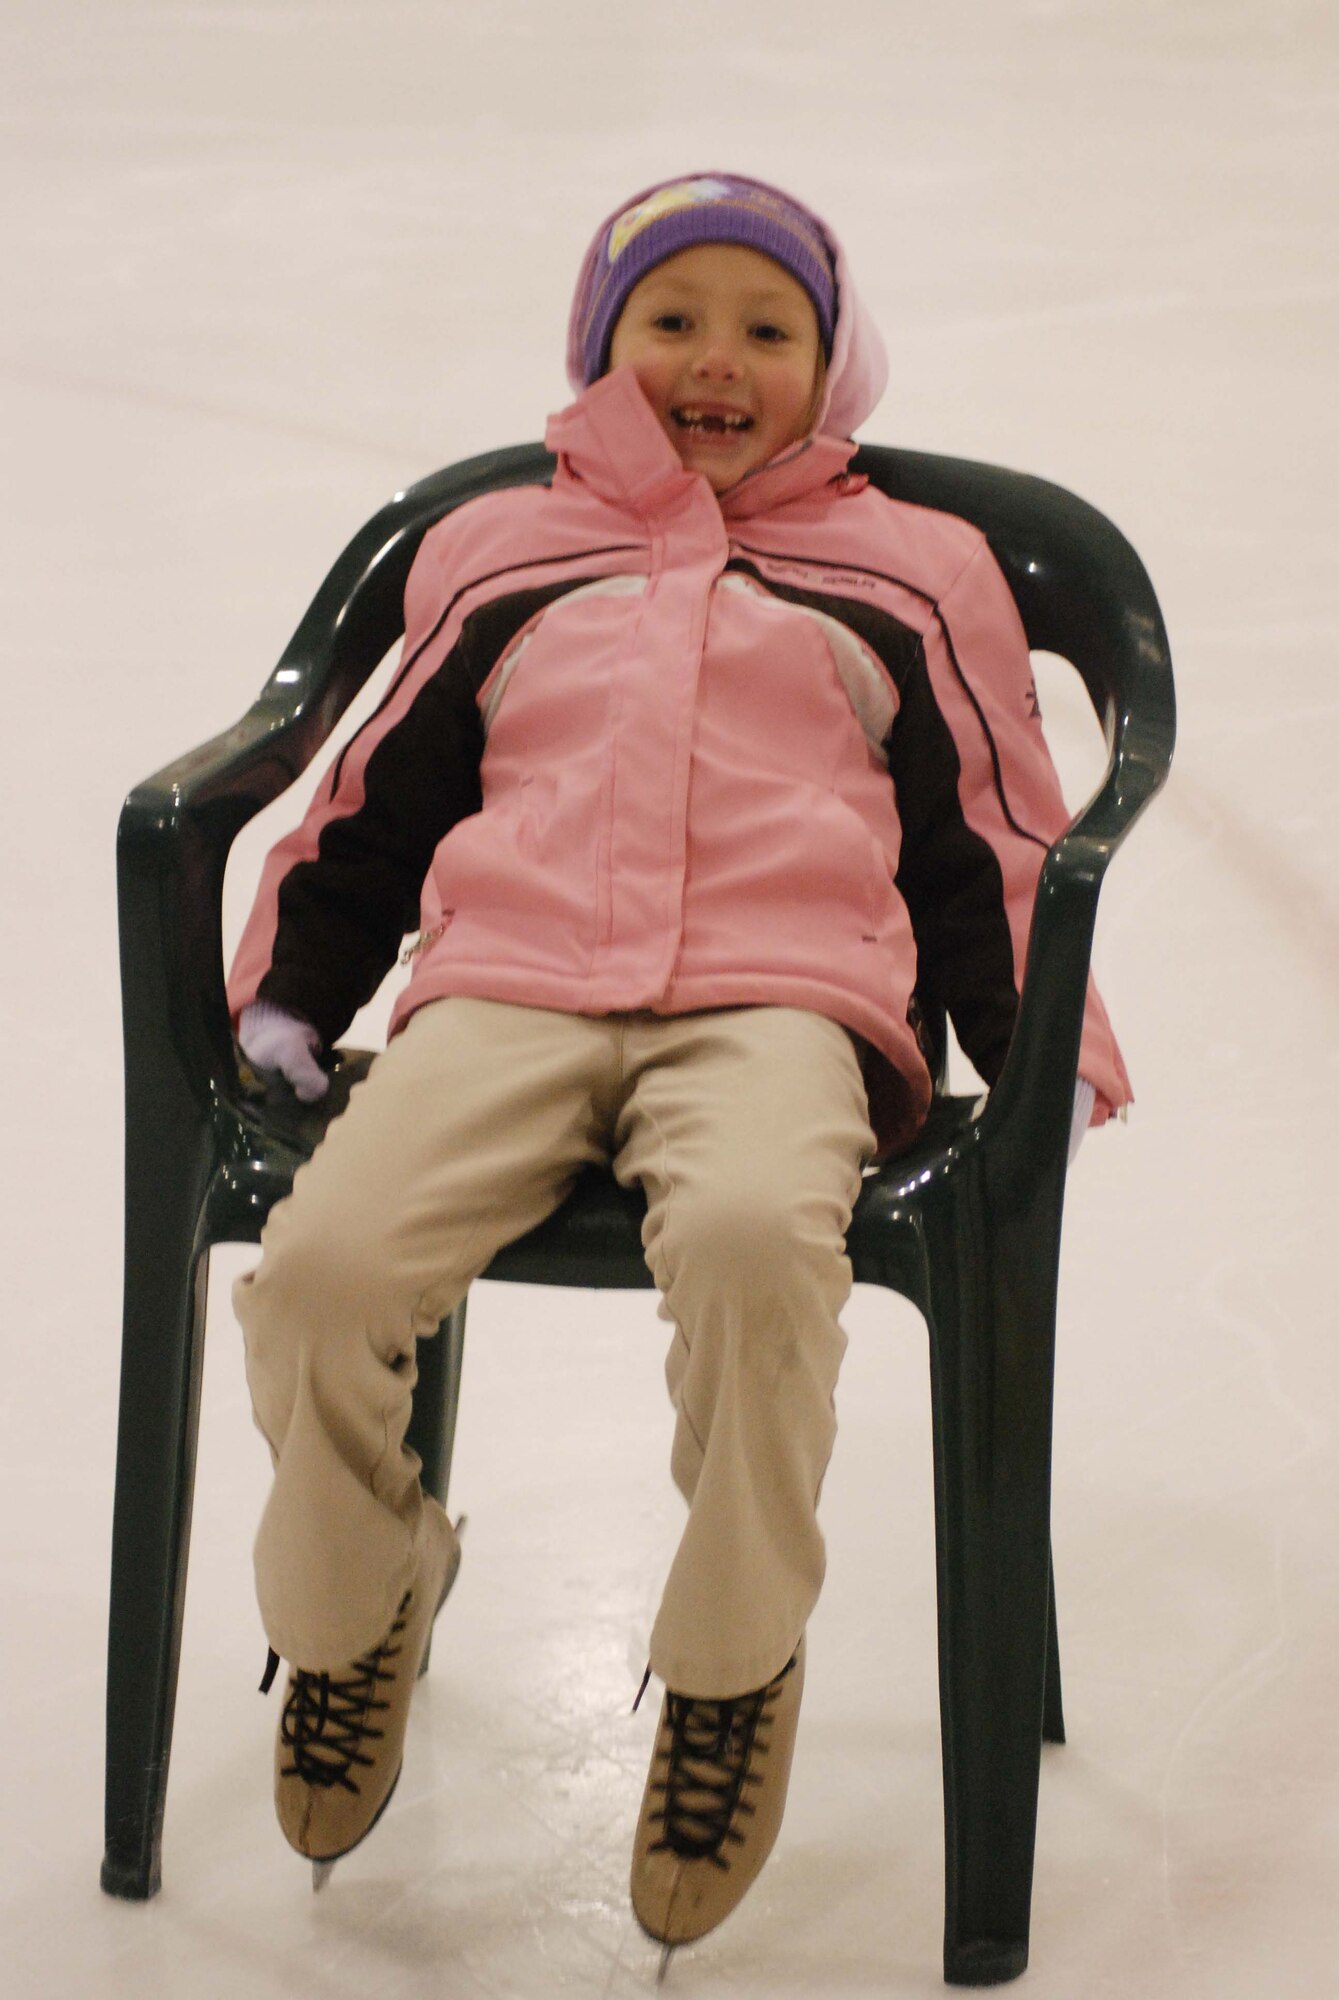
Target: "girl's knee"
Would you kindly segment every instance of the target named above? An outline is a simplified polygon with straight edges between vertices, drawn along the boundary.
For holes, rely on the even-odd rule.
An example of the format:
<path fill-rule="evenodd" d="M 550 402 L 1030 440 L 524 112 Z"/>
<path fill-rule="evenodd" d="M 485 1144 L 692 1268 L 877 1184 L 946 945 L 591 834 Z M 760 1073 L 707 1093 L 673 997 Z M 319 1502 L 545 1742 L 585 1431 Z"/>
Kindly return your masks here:
<path fill-rule="evenodd" d="M 331 1330 L 350 1322 L 366 1324 L 379 1318 L 390 1261 L 386 1246 L 351 1217 L 310 1216 L 293 1203 L 284 1203 L 275 1210 L 263 1236 L 261 1260 L 248 1279 L 240 1281 L 234 1296 L 248 1341 L 300 1336 L 312 1328 Z"/>
<path fill-rule="evenodd" d="M 830 1267 L 834 1273 L 845 1267 L 844 1234 L 835 1213 L 825 1213 L 825 1205 L 806 1194 L 757 1184 L 745 1184 L 671 1203 L 666 1246 L 677 1268 L 692 1266 L 699 1275 L 714 1273 L 719 1282 L 736 1282 L 754 1290 L 786 1289 L 802 1276 L 810 1278 Z"/>

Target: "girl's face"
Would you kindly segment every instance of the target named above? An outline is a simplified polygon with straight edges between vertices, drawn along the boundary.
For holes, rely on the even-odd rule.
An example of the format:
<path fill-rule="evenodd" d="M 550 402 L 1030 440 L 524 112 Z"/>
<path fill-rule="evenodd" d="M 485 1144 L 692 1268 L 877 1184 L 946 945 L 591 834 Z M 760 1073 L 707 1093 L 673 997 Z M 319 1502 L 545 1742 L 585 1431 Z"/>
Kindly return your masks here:
<path fill-rule="evenodd" d="M 711 243 L 688 248 L 656 266 L 631 290 L 611 340 L 609 367 L 629 366 L 686 469 L 702 472 L 718 495 L 806 434 L 813 424 L 822 382 L 822 352 L 816 313 L 806 290 L 786 269 L 764 254 L 744 246 Z"/>

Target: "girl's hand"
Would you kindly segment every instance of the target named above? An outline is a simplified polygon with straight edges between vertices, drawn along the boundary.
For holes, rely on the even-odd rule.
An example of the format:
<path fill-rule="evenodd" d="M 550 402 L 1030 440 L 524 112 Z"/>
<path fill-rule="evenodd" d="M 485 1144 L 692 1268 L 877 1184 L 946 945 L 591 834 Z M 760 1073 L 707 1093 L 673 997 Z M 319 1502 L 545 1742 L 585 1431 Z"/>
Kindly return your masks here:
<path fill-rule="evenodd" d="M 258 1071 L 281 1074 L 289 1083 L 300 1101 L 317 1102 L 328 1090 L 329 1078 L 316 1059 L 322 1039 L 316 1027 L 269 1002 L 253 1002 L 243 1010 L 238 1023 L 238 1041 L 248 1062 Z"/>

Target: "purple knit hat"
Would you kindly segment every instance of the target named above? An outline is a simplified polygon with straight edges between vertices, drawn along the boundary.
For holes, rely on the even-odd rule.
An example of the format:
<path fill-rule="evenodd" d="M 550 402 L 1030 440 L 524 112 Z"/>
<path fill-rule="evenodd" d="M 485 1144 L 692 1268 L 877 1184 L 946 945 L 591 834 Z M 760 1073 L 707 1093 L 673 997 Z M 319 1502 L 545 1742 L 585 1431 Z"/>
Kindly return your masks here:
<path fill-rule="evenodd" d="M 643 194 L 607 224 L 587 261 L 577 315 L 585 384 L 589 385 L 605 371 L 612 332 L 630 292 L 646 273 L 675 253 L 703 242 L 733 243 L 762 252 L 784 267 L 804 288 L 814 304 L 825 355 L 830 360 L 836 312 L 836 286 L 833 255 L 817 219 L 776 190 L 738 175 L 710 174 L 663 183 Z"/>

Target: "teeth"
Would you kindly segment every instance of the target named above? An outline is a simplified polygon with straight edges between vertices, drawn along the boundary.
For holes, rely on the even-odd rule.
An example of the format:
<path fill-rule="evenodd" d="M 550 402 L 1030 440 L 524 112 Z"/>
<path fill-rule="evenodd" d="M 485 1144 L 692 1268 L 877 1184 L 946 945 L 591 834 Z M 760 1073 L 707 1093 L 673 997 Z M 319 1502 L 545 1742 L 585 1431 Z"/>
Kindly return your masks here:
<path fill-rule="evenodd" d="M 717 432 L 747 430 L 751 425 L 751 418 L 742 414 L 730 416 L 698 410 L 694 407 L 685 407 L 673 411 L 675 421 L 683 427 L 705 429 Z"/>

